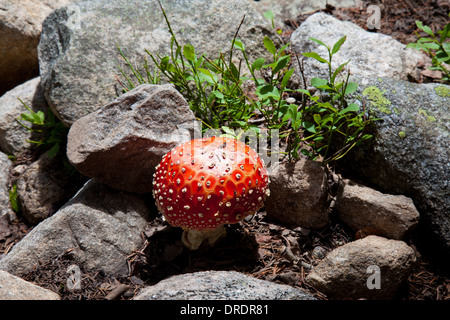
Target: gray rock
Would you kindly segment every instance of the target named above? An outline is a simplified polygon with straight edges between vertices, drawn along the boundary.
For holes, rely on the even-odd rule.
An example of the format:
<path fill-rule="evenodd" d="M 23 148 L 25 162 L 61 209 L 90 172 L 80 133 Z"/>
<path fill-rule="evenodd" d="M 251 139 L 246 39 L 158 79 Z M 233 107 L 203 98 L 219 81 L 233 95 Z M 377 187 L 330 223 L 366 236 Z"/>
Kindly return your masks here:
<path fill-rule="evenodd" d="M 315 300 L 314 297 L 298 289 L 292 287 L 254 278 L 235 271 L 207 271 L 205 272 L 200 272 L 177 275 L 161 281 L 155 285 L 143 289 L 134 299 L 137 300 L 241 300 Z"/>
<path fill-rule="evenodd" d="M 160 162 L 163 155 L 182 142 L 189 141 L 194 128 L 195 117 L 184 99 L 172 85 L 154 85 L 144 84 L 125 94 L 98 110 L 76 121 L 72 126 L 68 134 L 67 155 L 70 162 L 82 173 L 117 189 L 139 193 L 151 192 L 153 177 L 156 165 Z"/>
<path fill-rule="evenodd" d="M 424 59 L 418 51 L 408 48 L 403 44 L 389 36 L 379 33 L 368 32 L 350 21 L 341 21 L 325 13 L 316 13 L 308 18 L 291 36 L 291 42 L 294 53 L 301 54 L 307 52 L 317 52 L 324 58 L 328 60 L 328 52 L 325 48 L 308 39 L 315 38 L 320 40 L 331 47 L 343 36 L 347 36 L 346 42 L 341 47 L 339 52 L 333 56 L 332 65 L 333 71 L 341 64 L 350 60 L 346 68 L 350 70 L 352 75 L 361 79 L 375 79 L 379 77 L 408 80 L 410 78 L 418 79 L 419 73 L 418 62 Z M 307 85 L 310 86 L 310 80 L 314 77 L 328 79 L 328 66 L 310 58 L 305 58 L 304 69 Z M 303 88 L 303 83 L 297 62 L 295 65 L 295 71 L 292 81 Z M 344 71 L 341 75 L 346 76 L 348 72 Z"/>
<path fill-rule="evenodd" d="M 275 0 L 277 1 L 269 0 L 249 0 L 262 15 L 270 9 L 273 13 L 276 26 L 282 26 L 285 20 L 292 19 L 296 19 L 300 15 L 321 9 L 325 9 L 327 4 L 337 7 L 353 7 L 357 6 L 359 1 L 355 0 L 322 0 L 318 1 L 306 0 Z"/>
<path fill-rule="evenodd" d="M 268 217 L 279 221 L 292 227 L 303 227 L 311 229 L 319 229 L 328 225 L 330 221 L 328 214 L 328 206 L 329 202 L 326 173 L 320 163 L 313 161 L 302 159 L 294 163 L 282 162 L 274 168 L 270 174 L 270 195 L 265 202 L 266 211 Z"/>
<path fill-rule="evenodd" d="M 126 67 L 117 49 L 117 43 L 132 63 L 139 67 L 143 65 L 144 57 L 149 59 L 144 49 L 164 56 L 170 52 L 170 35 L 165 21 L 156 0 L 93 0 L 76 4 L 77 10 L 77 20 L 72 19 L 65 7 L 53 12 L 44 23 L 40 43 L 38 49 L 41 75 L 43 80 L 45 94 L 50 106 L 63 122 L 70 125 L 81 117 L 116 98 L 121 88 L 115 76 L 120 74 L 119 66 Z M 276 35 L 266 21 L 247 1 L 233 0 L 226 1 L 216 0 L 190 0 L 186 1 L 162 1 L 166 12 L 177 38 L 181 44 L 192 43 L 198 53 L 204 53 L 210 58 L 215 59 L 221 51 L 225 53 L 230 48 L 233 37 L 244 14 L 246 19 L 240 30 L 239 37 L 246 45 L 250 56 L 261 56 L 265 51 L 262 41 L 265 34 Z"/>
<path fill-rule="evenodd" d="M 368 237 L 348 243 L 333 250 L 309 273 L 305 280 L 311 286 L 333 299 L 393 299 L 400 288 L 412 272 L 416 259 L 414 250 L 402 241 L 390 240 L 376 236 L 368 236 Z"/>
<path fill-rule="evenodd" d="M 16 120 L 20 118 L 21 113 L 29 113 L 20 101 L 21 100 L 32 110 L 36 112 L 40 110 L 45 112 L 48 108 L 42 90 L 40 83 L 40 76 L 18 86 L 4 94 L 0 99 L 0 151 L 13 155 L 17 157 L 21 155 L 28 150 L 32 149 L 35 146 L 26 140 L 40 140 L 39 134 L 33 133 L 20 125 Z M 24 125 L 30 126 L 30 122 L 22 121 Z"/>
<path fill-rule="evenodd" d="M 403 240 L 410 236 L 419 223 L 419 214 L 411 199 L 402 195 L 394 195 L 384 194 L 373 189 L 349 181 L 345 181 L 339 190 L 334 208 L 342 221 L 356 231 L 366 228 L 374 228 L 383 236 L 389 238 L 399 240 Z"/>
<path fill-rule="evenodd" d="M 32 283 L 10 274 L 7 272 L 0 270 L 0 300 L 61 300 L 58 294 L 52 291 L 38 286 Z"/>
<path fill-rule="evenodd" d="M 435 84 L 415 84 L 399 80 L 385 79 L 374 80 L 361 87 L 356 93 L 366 99 L 365 104 L 370 107 L 374 116 L 383 119 L 375 123 L 373 130 L 375 138 L 372 142 L 359 147 L 342 159 L 341 168 L 347 177 L 356 179 L 384 193 L 405 195 L 413 200 L 421 218 L 418 231 L 422 244 L 424 239 L 429 240 L 431 245 L 428 249 L 434 249 L 438 257 L 442 258 L 444 263 L 450 264 L 450 193 L 449 189 L 450 161 L 449 135 L 450 129 L 450 86 Z"/>
<path fill-rule="evenodd" d="M 29 223 L 36 224 L 53 214 L 72 197 L 83 184 L 84 181 L 68 163 L 63 157 L 58 155 L 51 159 L 45 152 L 41 157 L 27 168 L 19 177 L 17 181 L 17 194 L 23 216 Z"/>
<path fill-rule="evenodd" d="M 42 24 L 47 15 L 51 13 L 55 8 L 68 4 L 74 0 L 2 0 L 0 4 L 0 55 L 3 59 L 0 59 L 0 95 L 10 89 L 39 74 L 37 48 L 42 28 Z"/>
<path fill-rule="evenodd" d="M 8 157 L 8 156 L 0 152 L 0 218 L 5 217 L 11 221 L 15 219 L 15 214 L 12 210 L 10 203 L 9 194 L 9 184 L 10 172 L 12 168 L 12 163 Z"/>
<path fill-rule="evenodd" d="M 91 179 L 66 205 L 53 215 L 36 226 L 19 242 L 12 249 L 5 257 L 0 260 L 0 270 L 4 270 L 15 275 L 23 275 L 31 272 L 37 263 L 47 264 L 70 249 L 74 259 L 74 263 L 88 271 L 98 271 L 102 270 L 108 273 L 123 272 L 126 268 L 126 257 L 142 244 L 141 232 L 145 229 L 150 212 L 143 198 L 136 195 L 113 190 Z"/>

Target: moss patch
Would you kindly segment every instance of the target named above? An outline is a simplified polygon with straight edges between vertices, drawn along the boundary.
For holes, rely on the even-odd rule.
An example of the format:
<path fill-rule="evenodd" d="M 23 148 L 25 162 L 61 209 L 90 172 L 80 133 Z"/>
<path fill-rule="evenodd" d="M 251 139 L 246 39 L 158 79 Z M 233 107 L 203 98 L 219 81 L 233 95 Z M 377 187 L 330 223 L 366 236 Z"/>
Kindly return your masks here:
<path fill-rule="evenodd" d="M 400 131 L 399 134 L 398 134 L 401 139 L 407 138 L 406 137 L 406 133 L 404 131 Z"/>
<path fill-rule="evenodd" d="M 436 118 L 430 115 L 429 116 L 427 112 L 426 111 L 426 110 L 420 108 L 418 111 L 419 116 L 420 115 L 424 115 L 426 118 L 428 122 L 436 122 L 437 120 Z"/>
<path fill-rule="evenodd" d="M 440 96 L 445 97 L 450 97 L 450 88 L 446 86 L 439 86 L 435 88 L 436 93 Z"/>
<path fill-rule="evenodd" d="M 386 114 L 392 114 L 392 112 L 389 108 L 390 104 L 391 106 L 391 101 L 390 101 L 385 97 L 384 96 L 385 91 L 381 92 L 379 88 L 375 86 L 369 86 L 364 90 L 362 94 L 365 96 L 367 96 L 370 101 L 371 106 L 372 106 L 381 112 L 385 113 Z"/>

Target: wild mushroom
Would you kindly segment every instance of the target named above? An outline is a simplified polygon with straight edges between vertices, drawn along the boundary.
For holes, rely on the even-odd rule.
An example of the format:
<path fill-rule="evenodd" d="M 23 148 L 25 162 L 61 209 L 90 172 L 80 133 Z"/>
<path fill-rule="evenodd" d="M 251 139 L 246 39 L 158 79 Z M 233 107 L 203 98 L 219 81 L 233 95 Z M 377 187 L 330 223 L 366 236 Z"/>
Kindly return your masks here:
<path fill-rule="evenodd" d="M 191 141 L 178 146 L 164 156 L 156 168 L 153 183 L 153 194 L 158 208 L 170 225 L 184 228 L 182 242 L 189 249 L 193 250 L 197 249 L 206 238 L 210 246 L 226 234 L 225 224 L 237 223 L 248 215 L 253 215 L 263 206 L 265 198 L 269 195 L 269 178 L 264 164 L 256 152 L 242 142 L 231 138 L 219 137 L 211 137 Z"/>

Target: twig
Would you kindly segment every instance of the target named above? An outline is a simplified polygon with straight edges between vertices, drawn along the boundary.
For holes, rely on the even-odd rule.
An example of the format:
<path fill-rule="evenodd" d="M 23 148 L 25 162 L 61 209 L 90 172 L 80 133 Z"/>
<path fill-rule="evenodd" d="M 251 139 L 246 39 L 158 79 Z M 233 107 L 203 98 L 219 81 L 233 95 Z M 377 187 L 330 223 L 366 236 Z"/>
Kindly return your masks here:
<path fill-rule="evenodd" d="M 121 284 L 118 286 L 108 294 L 105 298 L 107 300 L 115 300 L 117 299 L 125 292 L 130 288 L 130 286 L 125 284 Z"/>
<path fill-rule="evenodd" d="M 288 260 L 292 262 L 294 264 L 299 264 L 304 268 L 308 270 L 310 270 L 313 268 L 312 265 L 309 264 L 301 260 L 301 258 L 293 254 L 291 249 L 289 241 L 283 236 L 281 236 L 287 245 L 282 248 L 283 249 L 282 252 Z"/>
<path fill-rule="evenodd" d="M 258 118 L 260 119 L 250 119 L 249 118 L 248 123 L 253 124 L 260 124 L 265 122 L 267 120 L 263 118 Z"/>

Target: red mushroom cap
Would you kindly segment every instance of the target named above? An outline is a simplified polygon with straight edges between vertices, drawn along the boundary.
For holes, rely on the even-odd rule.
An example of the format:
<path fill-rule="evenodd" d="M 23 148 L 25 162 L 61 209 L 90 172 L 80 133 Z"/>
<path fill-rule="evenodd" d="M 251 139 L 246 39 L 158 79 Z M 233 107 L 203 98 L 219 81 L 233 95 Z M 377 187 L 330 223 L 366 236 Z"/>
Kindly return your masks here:
<path fill-rule="evenodd" d="M 238 140 L 222 137 L 209 137 L 211 138 L 196 139 L 178 146 L 164 156 L 156 169 L 153 182 L 153 194 L 158 208 L 164 215 L 169 224 L 191 230 L 215 229 L 219 225 L 237 223 L 248 215 L 256 213 L 263 205 L 264 200 L 269 194 L 268 184 L 269 180 L 266 168 L 257 153 L 248 146 Z"/>

